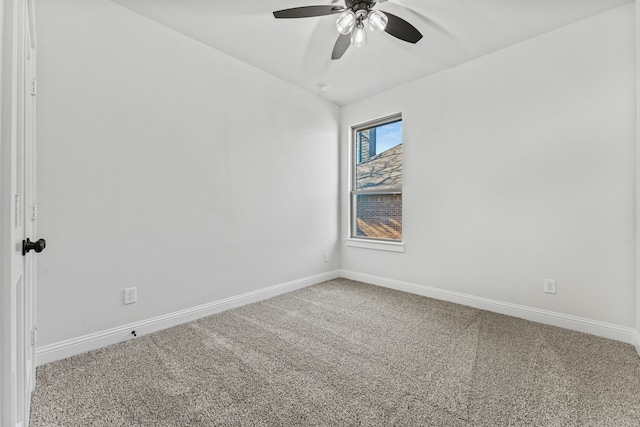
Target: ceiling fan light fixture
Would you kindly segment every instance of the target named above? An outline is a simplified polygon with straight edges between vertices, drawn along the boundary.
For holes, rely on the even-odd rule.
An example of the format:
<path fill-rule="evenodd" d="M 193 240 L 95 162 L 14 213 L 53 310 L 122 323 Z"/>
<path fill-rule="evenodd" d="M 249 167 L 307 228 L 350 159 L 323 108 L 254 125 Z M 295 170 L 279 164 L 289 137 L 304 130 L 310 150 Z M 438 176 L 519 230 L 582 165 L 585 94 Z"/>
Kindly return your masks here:
<path fill-rule="evenodd" d="M 388 22 L 388 17 L 384 13 L 374 10 L 369 13 L 368 18 L 368 25 L 370 29 L 373 33 L 379 33 L 385 30 Z"/>
<path fill-rule="evenodd" d="M 367 39 L 364 21 L 368 21 L 367 25 L 373 33 L 383 31 L 392 36 L 405 42 L 414 44 L 421 40 L 423 36 L 418 29 L 403 19 L 391 13 L 383 13 L 373 9 L 378 3 L 382 3 L 388 0 L 344 0 L 344 6 L 335 6 L 341 0 L 331 0 L 331 4 L 303 6 L 274 11 L 273 14 L 276 19 L 303 18 L 318 17 L 329 15 L 337 15 L 336 26 L 340 34 L 335 43 L 331 55 L 331 60 L 341 59 L 350 46 L 360 47 L 366 45 Z"/>
<path fill-rule="evenodd" d="M 364 26 L 362 22 L 360 22 L 355 29 L 352 34 L 351 44 L 355 46 L 356 47 L 361 47 L 366 45 L 367 41 L 367 37 L 366 32 Z"/>
<path fill-rule="evenodd" d="M 344 35 L 349 34 L 353 29 L 355 25 L 356 21 L 356 16 L 354 12 L 350 10 L 347 10 L 338 17 L 336 21 L 336 25 L 339 32 Z"/>

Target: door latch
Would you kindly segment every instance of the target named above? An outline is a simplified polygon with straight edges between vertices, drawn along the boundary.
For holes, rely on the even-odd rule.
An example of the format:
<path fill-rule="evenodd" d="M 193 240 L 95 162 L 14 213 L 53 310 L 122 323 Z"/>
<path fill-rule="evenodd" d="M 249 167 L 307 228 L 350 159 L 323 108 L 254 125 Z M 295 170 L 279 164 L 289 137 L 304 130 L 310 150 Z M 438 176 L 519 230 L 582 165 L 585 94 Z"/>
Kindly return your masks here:
<path fill-rule="evenodd" d="M 45 249 L 46 245 L 46 241 L 44 239 L 40 239 L 35 242 L 31 242 L 29 238 L 25 239 L 27 240 L 23 240 L 22 251 L 23 256 L 25 256 L 29 251 L 33 250 L 37 253 L 41 252 Z"/>

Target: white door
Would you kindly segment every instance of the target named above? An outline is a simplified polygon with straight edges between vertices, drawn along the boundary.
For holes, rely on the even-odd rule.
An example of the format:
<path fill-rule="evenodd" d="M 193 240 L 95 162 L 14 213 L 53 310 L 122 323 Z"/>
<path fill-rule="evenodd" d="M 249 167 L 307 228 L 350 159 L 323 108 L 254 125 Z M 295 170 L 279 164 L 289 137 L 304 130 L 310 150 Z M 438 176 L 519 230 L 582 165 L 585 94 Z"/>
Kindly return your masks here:
<path fill-rule="evenodd" d="M 35 39 L 33 0 L 1 0 L 2 33 L 0 77 L 1 121 L 0 134 L 0 233 L 2 268 L 0 275 L 0 426 L 28 426 L 31 394 L 35 386 L 35 252 L 44 249 L 44 241 L 34 244 L 24 244 L 35 240 Z"/>

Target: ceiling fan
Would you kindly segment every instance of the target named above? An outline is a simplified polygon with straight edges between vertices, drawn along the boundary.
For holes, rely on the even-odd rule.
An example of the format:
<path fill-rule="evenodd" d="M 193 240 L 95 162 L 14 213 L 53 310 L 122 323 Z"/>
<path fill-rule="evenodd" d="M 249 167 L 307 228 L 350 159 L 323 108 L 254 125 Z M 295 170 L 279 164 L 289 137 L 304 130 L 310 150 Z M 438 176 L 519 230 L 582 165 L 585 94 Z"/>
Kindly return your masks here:
<path fill-rule="evenodd" d="M 388 12 L 382 12 L 372 8 L 377 4 L 388 0 L 345 0 L 345 7 L 330 5 L 305 6 L 281 10 L 273 12 L 274 17 L 279 19 L 315 17 L 336 14 L 340 14 L 335 23 L 340 34 L 334 46 L 331 59 L 335 60 L 340 59 L 351 45 L 358 47 L 366 45 L 366 34 L 364 24 L 367 20 L 369 29 L 375 33 L 383 31 L 401 40 L 416 44 L 423 36 L 415 27 L 403 19 Z"/>

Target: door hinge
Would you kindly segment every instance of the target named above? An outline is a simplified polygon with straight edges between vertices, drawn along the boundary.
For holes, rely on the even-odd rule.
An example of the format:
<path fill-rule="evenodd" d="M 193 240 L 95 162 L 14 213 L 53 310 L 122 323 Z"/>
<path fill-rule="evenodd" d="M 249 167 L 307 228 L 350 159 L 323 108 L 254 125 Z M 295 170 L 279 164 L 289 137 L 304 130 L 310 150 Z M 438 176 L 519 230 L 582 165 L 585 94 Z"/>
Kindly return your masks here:
<path fill-rule="evenodd" d="M 32 80 L 31 89 L 31 95 L 33 96 L 37 95 L 37 79 L 33 78 Z"/>
<path fill-rule="evenodd" d="M 31 345 L 34 346 L 36 345 L 37 339 L 37 328 L 33 327 L 31 331 Z"/>

